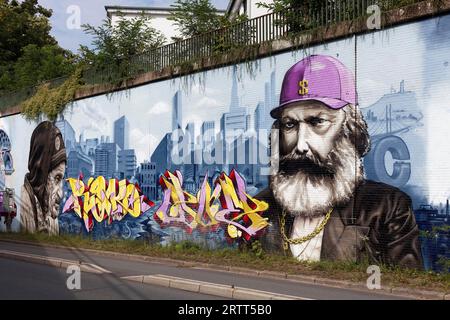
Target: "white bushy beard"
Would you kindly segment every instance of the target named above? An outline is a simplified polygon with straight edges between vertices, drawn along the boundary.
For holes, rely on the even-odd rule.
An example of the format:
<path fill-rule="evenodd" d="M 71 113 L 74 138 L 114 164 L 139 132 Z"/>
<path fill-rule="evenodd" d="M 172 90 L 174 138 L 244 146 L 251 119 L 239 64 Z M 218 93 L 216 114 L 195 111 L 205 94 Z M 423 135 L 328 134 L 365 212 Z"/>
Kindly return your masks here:
<path fill-rule="evenodd" d="M 327 174 L 319 174 L 304 172 L 301 168 L 293 173 L 287 173 L 280 170 L 275 174 L 270 177 L 270 185 L 275 199 L 280 206 L 290 214 L 294 216 L 317 217 L 324 215 L 329 210 L 338 204 L 342 204 L 350 200 L 357 185 L 363 180 L 364 176 L 363 169 L 355 147 L 346 134 L 338 138 L 333 149 L 323 163 L 328 167 L 332 168 L 333 173 Z M 284 158 L 295 157 L 292 153 L 280 158 L 280 165 Z M 313 161 L 317 163 L 317 158 Z"/>

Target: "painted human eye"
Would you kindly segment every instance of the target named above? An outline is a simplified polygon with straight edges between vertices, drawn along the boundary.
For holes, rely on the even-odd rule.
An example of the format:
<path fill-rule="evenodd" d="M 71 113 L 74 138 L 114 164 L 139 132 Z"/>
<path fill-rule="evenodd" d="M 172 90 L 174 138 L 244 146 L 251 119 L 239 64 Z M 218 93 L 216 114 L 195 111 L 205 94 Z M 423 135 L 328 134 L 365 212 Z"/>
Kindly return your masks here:
<path fill-rule="evenodd" d="M 55 182 L 58 183 L 60 183 L 62 180 L 62 176 L 61 175 L 57 175 L 55 178 Z"/>
<path fill-rule="evenodd" d="M 283 122 L 283 127 L 286 129 L 291 129 L 295 127 L 296 126 L 296 122 L 291 120 L 286 120 L 288 121 Z"/>
<path fill-rule="evenodd" d="M 312 117 L 308 119 L 307 122 L 313 126 L 318 126 L 325 123 L 326 121 L 327 123 L 327 120 L 319 117 Z"/>

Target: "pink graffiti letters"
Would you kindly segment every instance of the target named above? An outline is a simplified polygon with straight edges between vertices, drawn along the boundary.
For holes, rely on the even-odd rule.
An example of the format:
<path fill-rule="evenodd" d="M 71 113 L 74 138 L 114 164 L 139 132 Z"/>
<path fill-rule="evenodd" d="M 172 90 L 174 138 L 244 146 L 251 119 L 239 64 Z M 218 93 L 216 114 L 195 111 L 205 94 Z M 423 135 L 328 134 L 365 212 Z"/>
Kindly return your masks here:
<path fill-rule="evenodd" d="M 223 173 L 217 178 L 213 190 L 209 184 L 207 174 L 205 177 L 201 187 L 196 196 L 182 190 L 183 178 L 181 172 L 177 171 L 173 173 L 167 171 L 160 178 L 159 182 L 164 192 L 164 197 L 160 206 L 154 214 L 155 220 L 159 222 L 161 226 L 178 226 L 190 233 L 197 228 L 202 232 L 217 230 L 221 225 L 226 228 L 226 235 L 229 240 L 242 238 L 247 241 L 261 233 L 264 228 L 268 226 L 267 218 L 263 218 L 260 214 L 268 209 L 268 203 L 252 198 L 245 191 L 245 183 L 241 176 L 233 169 L 229 176 Z"/>

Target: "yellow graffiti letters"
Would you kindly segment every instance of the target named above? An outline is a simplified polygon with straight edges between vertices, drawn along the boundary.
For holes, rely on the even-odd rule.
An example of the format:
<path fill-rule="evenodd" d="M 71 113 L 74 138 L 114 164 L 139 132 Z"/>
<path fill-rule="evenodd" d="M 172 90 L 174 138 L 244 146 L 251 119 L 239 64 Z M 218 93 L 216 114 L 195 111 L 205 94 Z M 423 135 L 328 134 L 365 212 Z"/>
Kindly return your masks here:
<path fill-rule="evenodd" d="M 90 177 L 86 185 L 81 178 L 77 179 L 69 178 L 68 181 L 72 191 L 72 194 L 64 205 L 63 212 L 74 211 L 78 216 L 84 220 L 87 229 L 90 231 L 92 227 L 92 219 L 100 223 L 108 218 L 108 222 L 115 220 L 121 220 L 127 213 L 136 218 L 155 204 L 141 194 L 138 186 L 130 183 L 126 180 L 119 181 L 115 179 L 111 179 L 107 182 L 104 177 L 100 176 L 96 178 Z"/>

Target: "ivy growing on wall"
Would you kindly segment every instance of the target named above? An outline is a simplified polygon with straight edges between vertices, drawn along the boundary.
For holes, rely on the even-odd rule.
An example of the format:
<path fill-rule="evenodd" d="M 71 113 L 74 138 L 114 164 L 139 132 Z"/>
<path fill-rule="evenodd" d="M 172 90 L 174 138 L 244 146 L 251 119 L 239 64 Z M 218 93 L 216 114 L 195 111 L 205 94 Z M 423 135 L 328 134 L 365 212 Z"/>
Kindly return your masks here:
<path fill-rule="evenodd" d="M 58 114 L 62 113 L 65 107 L 71 103 L 74 99 L 77 91 L 81 86 L 82 69 L 78 68 L 63 84 L 55 88 L 50 88 L 50 84 L 48 83 L 43 84 L 38 87 L 36 92 L 33 96 L 26 100 L 21 105 L 21 113 L 29 120 L 35 120 L 44 115 L 50 120 L 55 120 Z"/>

